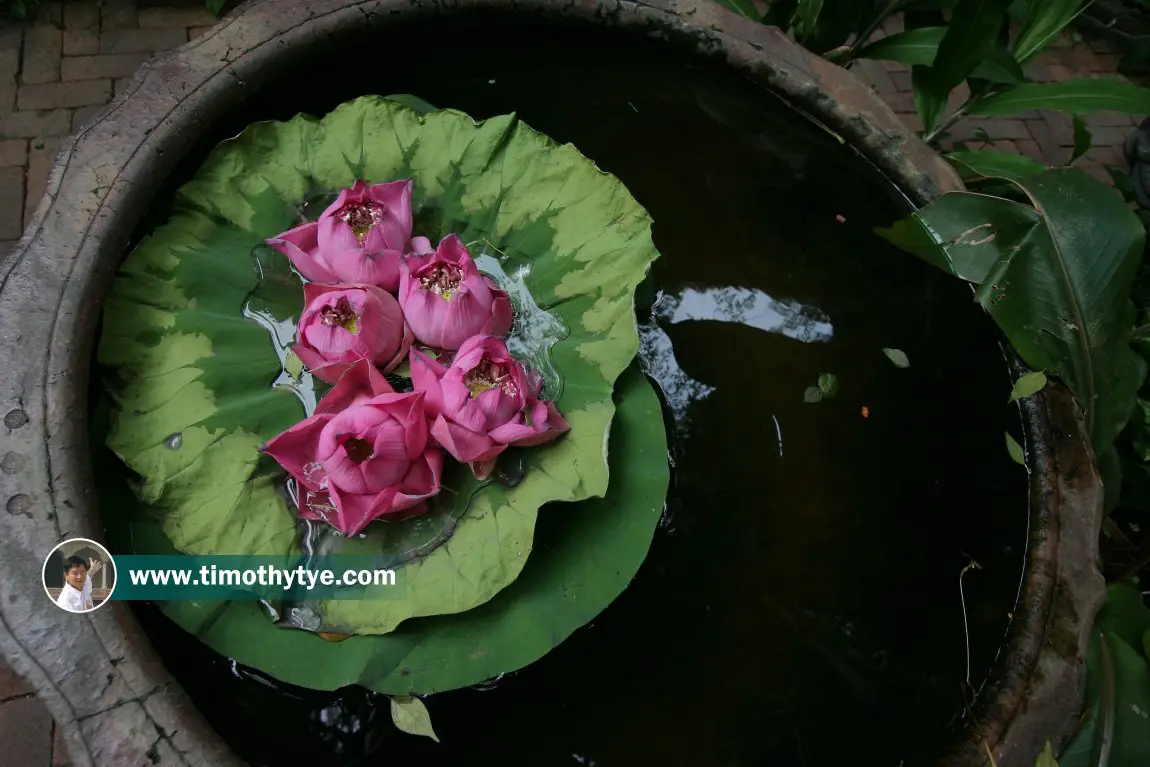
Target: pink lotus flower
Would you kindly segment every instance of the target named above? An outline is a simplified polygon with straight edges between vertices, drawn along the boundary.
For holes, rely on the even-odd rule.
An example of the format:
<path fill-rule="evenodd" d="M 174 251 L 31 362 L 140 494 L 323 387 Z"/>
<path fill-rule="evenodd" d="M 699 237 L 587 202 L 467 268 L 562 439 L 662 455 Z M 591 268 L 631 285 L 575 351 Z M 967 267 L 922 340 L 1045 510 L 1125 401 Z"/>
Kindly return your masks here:
<path fill-rule="evenodd" d="M 325 382 L 334 383 L 357 359 L 364 358 L 390 372 L 407 354 L 412 338 L 396 299 L 380 288 L 364 284 L 330 285 L 307 283 L 304 287 L 305 306 L 298 324 L 294 352 L 314 376 Z"/>
<path fill-rule="evenodd" d="M 265 242 L 287 257 L 301 274 L 310 281 L 324 283 L 344 282 L 376 285 L 394 293 L 399 283 L 399 264 L 408 247 L 412 226 L 411 195 L 413 181 L 405 180 L 372 185 L 358 179 L 353 187 L 343 189 L 335 201 L 323 212 L 318 220 L 299 226 Z"/>
<path fill-rule="evenodd" d="M 270 440 L 262 450 L 276 460 L 296 481 L 300 517 L 326 521 L 346 536 L 357 535 L 370 521 L 380 518 L 400 520 L 426 511 L 425 500 L 439 493 L 444 454 L 429 440 L 424 392 L 396 393 L 369 361 L 361 359 L 347 370 L 311 416 Z"/>
<path fill-rule="evenodd" d="M 511 302 L 507 294 L 477 268 L 459 237 L 453 233 L 443 239 L 434 253 L 409 255 L 401 265 L 398 300 L 415 338 L 428 346 L 448 350 L 456 350 L 469 338 L 477 334 L 504 335 L 510 330 L 513 318 Z M 424 238 L 414 238 L 413 247 L 422 248 Z"/>
<path fill-rule="evenodd" d="M 335 202 L 325 210 L 318 221 L 318 246 L 333 271 L 342 281 L 375 285 L 392 292 L 398 288 L 400 262 L 409 245 L 412 227 L 411 195 L 413 183 L 410 179 L 368 186 L 361 179 L 350 189 L 344 189 Z"/>
<path fill-rule="evenodd" d="M 286 256 L 300 274 L 309 281 L 320 283 L 334 283 L 340 281 L 320 252 L 318 242 L 319 222 L 310 222 L 265 240 L 266 244 Z"/>
<path fill-rule="evenodd" d="M 477 478 L 486 478 L 490 473 L 498 455 L 511 445 L 532 446 L 550 442 L 570 429 L 552 402 L 537 399 L 542 387 L 542 378 L 513 358 L 501 338 L 485 335 L 473 337 L 461 345 L 450 366 L 446 367 L 415 349 L 410 351 L 411 373 L 415 390 L 426 392 L 426 411 L 433 422 L 430 435 L 454 458 L 469 465 Z"/>

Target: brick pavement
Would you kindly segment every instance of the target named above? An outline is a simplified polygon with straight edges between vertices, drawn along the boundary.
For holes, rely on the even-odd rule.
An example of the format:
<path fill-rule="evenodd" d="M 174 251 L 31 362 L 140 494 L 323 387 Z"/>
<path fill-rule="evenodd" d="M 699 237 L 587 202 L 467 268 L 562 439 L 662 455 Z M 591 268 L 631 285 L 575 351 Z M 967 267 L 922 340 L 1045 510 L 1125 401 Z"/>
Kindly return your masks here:
<path fill-rule="evenodd" d="M 160 6 L 127 0 L 46 2 L 38 18 L 31 23 L 0 28 L 0 257 L 18 238 L 42 196 L 48 170 L 65 137 L 95 118 L 149 55 L 181 45 L 204 31 L 215 21 L 197 0 L 169 0 Z M 64 767 L 68 762 L 48 712 L 24 682 L 13 674 L 0 658 L 0 764 L 27 767 Z M 956 139 L 975 139 L 976 129 L 984 129 L 991 148 L 1028 155 L 1049 164 L 1065 164 L 1074 144 L 1070 118 L 1054 112 L 1031 112 L 1015 118 L 962 121 L 953 132 Z M 1037 81 L 1059 81 L 1074 77 L 1113 73 L 1119 57 L 1107 43 L 1083 43 L 1068 34 L 1029 67 L 1028 74 Z M 1096 146 L 1077 164 L 1103 180 L 1108 180 L 1103 165 L 1125 167 L 1121 147 L 1137 120 L 1124 115 L 1103 113 L 1087 118 Z M 856 70 L 913 130 L 921 128 L 913 106 L 908 69 L 889 62 L 858 62 Z M 895 21 L 886 27 L 887 34 L 901 30 Z"/>
<path fill-rule="evenodd" d="M 951 132 L 951 139 L 943 144 L 944 149 L 953 148 L 953 140 L 966 141 L 969 149 L 985 148 L 1026 155 L 1050 165 L 1064 165 L 1071 157 L 1074 144 L 1072 118 L 1064 113 L 1040 110 L 1008 118 L 967 118 L 956 124 Z M 1114 46 L 1107 41 L 1083 40 L 1073 31 L 1063 34 L 1054 45 L 1033 61 L 1024 71 L 1035 82 L 1055 82 L 1081 77 L 1114 76 L 1120 56 Z M 1074 165 L 1109 184 L 1110 178 L 1105 169 L 1107 165 L 1127 169 L 1122 148 L 1127 137 L 1142 118 L 1111 112 L 1100 112 L 1083 118 L 1093 136 L 1093 148 Z M 914 108 L 909 68 L 892 62 L 859 61 L 853 70 L 883 98 L 911 129 L 920 131 L 922 127 Z M 970 92 L 963 86 L 952 95 L 950 107 L 954 109 Z M 883 27 L 886 35 L 902 31 L 901 19 L 892 19 Z M 981 128 L 989 142 L 977 140 L 976 132 Z"/>
<path fill-rule="evenodd" d="M 182 45 L 209 28 L 216 20 L 200 0 L 168 0 L 161 5 L 133 0 L 79 0 L 68 2 L 44 2 L 35 21 L 19 25 L 0 19 L 0 24 L 0 78 L 0 256 L 6 253 L 19 237 L 42 196 L 48 172 L 65 137 L 96 118 L 149 56 Z"/>

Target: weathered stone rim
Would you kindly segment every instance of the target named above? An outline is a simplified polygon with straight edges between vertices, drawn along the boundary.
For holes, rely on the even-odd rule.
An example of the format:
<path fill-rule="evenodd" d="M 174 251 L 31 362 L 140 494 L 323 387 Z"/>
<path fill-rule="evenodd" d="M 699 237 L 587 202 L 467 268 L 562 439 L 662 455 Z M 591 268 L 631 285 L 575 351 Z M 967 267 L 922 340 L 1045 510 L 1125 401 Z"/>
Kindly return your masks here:
<path fill-rule="evenodd" d="M 0 436 L 1 450 L 27 458 L 22 469 L 3 477 L 8 514 L 0 515 L 0 647 L 46 702 L 62 730 L 75 766 L 149 764 L 240 765 L 163 668 L 126 605 L 117 603 L 88 616 L 67 616 L 13 586 L 37 577 L 44 552 L 68 536 L 100 534 L 87 441 L 86 403 L 91 353 L 102 300 L 128 239 L 152 199 L 179 161 L 208 127 L 242 102 L 246 92 L 270 80 L 300 51 L 366 28 L 385 28 L 405 20 L 477 9 L 540 15 L 625 29 L 724 61 L 741 75 L 771 90 L 853 147 L 910 199 L 921 206 L 962 185 L 948 165 L 916 138 L 870 90 L 848 73 L 792 44 L 785 36 L 702 0 L 468 0 L 438 3 L 401 0 L 252 0 L 204 36 L 147 64 L 104 117 L 81 132 L 64 148 L 24 237 L 0 268 L 0 346 L 10 363 L 0 374 L 6 428 Z M 993 680 L 974 707 L 980 726 L 969 730 L 943 761 L 949 765 L 982 764 L 985 741 L 1002 767 L 1028 764 L 1047 737 L 1058 745 L 1069 736 L 1083 692 L 1080 659 L 1104 591 L 1098 568 L 1096 540 L 1101 511 L 1098 478 L 1077 410 L 1064 388 L 1054 387 L 1022 403 L 1031 475 L 1031 548 L 1016 620 Z"/>

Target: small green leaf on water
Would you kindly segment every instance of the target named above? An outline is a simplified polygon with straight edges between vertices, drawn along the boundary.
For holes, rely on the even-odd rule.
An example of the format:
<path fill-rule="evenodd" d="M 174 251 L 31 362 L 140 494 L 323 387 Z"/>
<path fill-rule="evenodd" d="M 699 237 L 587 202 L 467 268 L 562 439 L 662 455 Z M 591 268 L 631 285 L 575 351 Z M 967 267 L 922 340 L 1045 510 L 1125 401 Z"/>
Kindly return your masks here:
<path fill-rule="evenodd" d="M 303 373 L 304 367 L 302 360 L 293 352 L 289 351 L 284 361 L 284 369 L 294 380 L 298 381 Z"/>
<path fill-rule="evenodd" d="M 884 348 L 882 351 L 898 368 L 906 368 L 910 366 L 909 360 L 906 354 L 902 350 L 891 348 Z"/>
<path fill-rule="evenodd" d="M 429 713 L 424 704 L 419 698 L 402 696 L 391 697 L 391 713 L 393 721 L 397 728 L 410 734 L 429 737 L 436 742 L 440 742 L 432 727 Z"/>
<path fill-rule="evenodd" d="M 811 386 L 804 391 L 803 398 L 804 403 L 816 403 L 822 401 L 823 397 L 823 394 L 819 387 L 815 386 Z"/>
<path fill-rule="evenodd" d="M 1009 402 L 1013 402 L 1030 396 L 1040 391 L 1046 386 L 1047 379 L 1043 371 L 1035 371 L 1021 376 L 1016 381 L 1011 392 Z"/>
<path fill-rule="evenodd" d="M 1049 739 L 1046 743 L 1044 751 L 1040 754 L 1036 762 L 1035 767 L 1059 767 L 1058 763 L 1053 752 Z"/>
<path fill-rule="evenodd" d="M 833 397 L 839 391 L 839 381 L 835 375 L 830 373 L 822 373 L 818 379 L 818 388 L 823 396 L 827 398 Z"/>
<path fill-rule="evenodd" d="M 1016 440 L 1007 432 L 1005 435 L 1007 449 L 1010 456 L 1017 464 L 1025 466 L 1025 456 L 1022 448 Z"/>

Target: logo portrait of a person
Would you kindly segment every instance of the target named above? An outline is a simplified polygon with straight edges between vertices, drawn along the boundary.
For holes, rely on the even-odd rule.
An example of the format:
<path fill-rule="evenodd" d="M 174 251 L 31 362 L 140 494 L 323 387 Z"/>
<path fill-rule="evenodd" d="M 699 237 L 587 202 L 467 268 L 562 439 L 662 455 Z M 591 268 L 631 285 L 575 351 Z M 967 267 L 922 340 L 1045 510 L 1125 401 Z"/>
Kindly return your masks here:
<path fill-rule="evenodd" d="M 85 612 L 95 608 L 92 598 L 92 584 L 90 576 L 99 571 L 103 564 L 98 560 L 93 558 L 86 561 L 77 556 L 70 556 L 63 561 L 64 579 L 64 584 L 56 601 L 57 605 L 70 612 Z"/>

